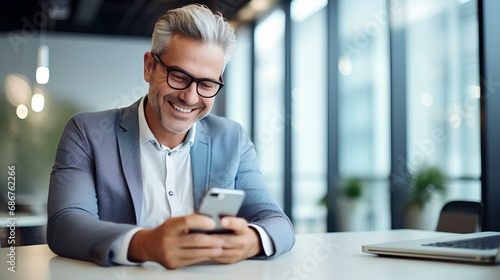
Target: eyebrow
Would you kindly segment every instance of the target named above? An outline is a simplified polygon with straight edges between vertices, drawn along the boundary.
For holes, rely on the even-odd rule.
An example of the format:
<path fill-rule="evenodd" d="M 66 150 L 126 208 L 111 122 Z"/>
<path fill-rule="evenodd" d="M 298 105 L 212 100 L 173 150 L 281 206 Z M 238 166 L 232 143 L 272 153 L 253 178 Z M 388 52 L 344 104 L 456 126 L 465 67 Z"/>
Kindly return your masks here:
<path fill-rule="evenodd" d="M 192 77 L 193 78 L 200 80 L 204 80 L 221 83 L 224 83 L 221 75 L 220 74 L 218 79 L 214 79 L 205 77 L 197 77 L 193 75 L 189 72 L 178 66 L 174 65 L 168 65 L 165 63 L 163 61 L 156 53 L 153 55 L 156 61 L 157 61 L 164 67 L 168 70 L 169 68 L 174 70 L 179 71 Z"/>

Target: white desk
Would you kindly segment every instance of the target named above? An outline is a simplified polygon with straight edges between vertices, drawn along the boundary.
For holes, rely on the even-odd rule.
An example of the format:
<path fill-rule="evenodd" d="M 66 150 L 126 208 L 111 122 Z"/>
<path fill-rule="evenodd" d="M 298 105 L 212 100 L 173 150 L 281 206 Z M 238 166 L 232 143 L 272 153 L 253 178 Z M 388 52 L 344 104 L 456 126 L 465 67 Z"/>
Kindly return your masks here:
<path fill-rule="evenodd" d="M 289 252 L 273 260 L 261 261 L 249 260 L 230 265 L 212 264 L 197 265 L 171 270 L 167 270 L 160 266 L 152 263 L 137 267 L 121 266 L 104 268 L 91 263 L 64 258 L 55 255 L 44 245 L 20 247 L 16 248 L 16 273 L 7 270 L 7 248 L 0 249 L 0 280 L 12 279 L 27 280 L 38 279 L 42 280 L 77 279 L 135 280 L 146 279 L 208 279 L 227 280 L 232 279 L 300 280 L 343 279 L 396 279 L 400 280 L 423 279 L 455 280 L 472 279 L 476 280 L 487 279 L 500 279 L 500 266 L 492 266 L 422 260 L 379 257 L 361 252 L 361 244 L 443 235 L 443 233 L 409 230 L 334 233 L 297 235 L 297 241 L 294 248 Z"/>
<path fill-rule="evenodd" d="M 8 213 L 2 212 L 0 214 L 0 244 L 3 246 L 7 246 L 9 242 L 7 238 L 12 235 L 12 232 L 18 232 L 16 238 L 17 244 L 23 243 L 23 245 L 30 244 L 38 244 L 42 242 L 46 242 L 45 231 L 45 227 L 47 223 L 47 214 L 40 215 L 36 215 L 26 212 L 18 212 L 13 216 L 9 216 Z"/>

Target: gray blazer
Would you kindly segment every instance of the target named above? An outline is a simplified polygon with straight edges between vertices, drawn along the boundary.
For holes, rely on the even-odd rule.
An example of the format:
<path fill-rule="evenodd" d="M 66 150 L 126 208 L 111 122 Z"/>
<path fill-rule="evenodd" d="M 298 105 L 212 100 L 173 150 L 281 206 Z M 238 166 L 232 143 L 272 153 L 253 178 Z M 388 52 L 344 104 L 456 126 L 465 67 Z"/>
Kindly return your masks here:
<path fill-rule="evenodd" d="M 122 234 L 136 227 L 141 216 L 143 193 L 141 171 L 138 119 L 138 111 L 139 100 L 129 107 L 99 112 L 77 114 L 69 120 L 60 139 L 50 180 L 48 208 L 47 242 L 52 251 L 59 255 L 94 262 L 103 266 L 111 266 L 110 245 Z M 210 187 L 232 188 L 244 190 L 246 195 L 238 216 L 245 218 L 249 222 L 260 226 L 270 235 L 276 252 L 272 257 L 277 256 L 291 249 L 295 241 L 293 226 L 271 195 L 260 171 L 254 146 L 240 125 L 234 122 L 211 114 L 197 122 L 195 141 L 191 148 L 191 155 L 194 190 L 194 203 L 196 209 L 203 194 Z"/>

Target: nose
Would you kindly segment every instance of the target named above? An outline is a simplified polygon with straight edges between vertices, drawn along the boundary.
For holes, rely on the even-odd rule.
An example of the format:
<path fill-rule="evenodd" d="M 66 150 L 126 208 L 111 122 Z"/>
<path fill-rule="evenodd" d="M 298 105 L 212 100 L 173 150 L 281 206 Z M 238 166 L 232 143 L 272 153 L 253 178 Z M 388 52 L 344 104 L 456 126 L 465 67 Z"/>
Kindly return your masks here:
<path fill-rule="evenodd" d="M 186 104 L 190 105 L 198 103 L 199 97 L 198 93 L 197 92 L 197 83 L 193 81 L 188 88 L 185 89 L 179 94 L 179 98 L 183 100 Z"/>

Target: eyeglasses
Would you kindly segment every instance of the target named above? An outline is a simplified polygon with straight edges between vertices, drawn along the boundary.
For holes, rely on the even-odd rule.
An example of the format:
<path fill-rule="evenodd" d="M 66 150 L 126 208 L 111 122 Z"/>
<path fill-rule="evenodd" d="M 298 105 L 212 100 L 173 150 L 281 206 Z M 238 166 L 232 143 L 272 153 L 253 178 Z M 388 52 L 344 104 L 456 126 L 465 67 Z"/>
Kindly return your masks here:
<path fill-rule="evenodd" d="M 197 93 L 201 96 L 205 98 L 211 98 L 215 96 L 220 90 L 224 85 L 222 78 L 220 78 L 221 82 L 217 82 L 210 79 L 202 78 L 196 78 L 192 76 L 188 73 L 180 69 L 172 67 L 167 66 L 163 61 L 161 61 L 157 54 L 153 54 L 155 60 L 161 64 L 167 71 L 167 75 L 166 80 L 168 85 L 172 88 L 178 90 L 183 90 L 187 88 L 191 85 L 193 81 L 196 83 L 196 87 Z"/>

